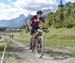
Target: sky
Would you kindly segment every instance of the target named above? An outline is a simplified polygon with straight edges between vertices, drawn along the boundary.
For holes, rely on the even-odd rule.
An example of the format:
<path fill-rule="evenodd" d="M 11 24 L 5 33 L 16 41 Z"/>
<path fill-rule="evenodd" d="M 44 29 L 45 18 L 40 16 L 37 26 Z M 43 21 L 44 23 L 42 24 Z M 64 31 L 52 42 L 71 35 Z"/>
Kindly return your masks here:
<path fill-rule="evenodd" d="M 54 7 L 58 5 L 60 0 L 40 0 L 42 1 L 38 0 L 0 0 L 0 20 L 9 20 L 17 17 L 22 14 L 25 14 L 23 15 L 27 16 L 31 14 L 36 14 L 36 11 L 39 10 L 49 9 L 53 9 Z M 75 2 L 75 0 L 63 0 L 63 4 L 64 3 L 71 1 L 71 2 Z"/>

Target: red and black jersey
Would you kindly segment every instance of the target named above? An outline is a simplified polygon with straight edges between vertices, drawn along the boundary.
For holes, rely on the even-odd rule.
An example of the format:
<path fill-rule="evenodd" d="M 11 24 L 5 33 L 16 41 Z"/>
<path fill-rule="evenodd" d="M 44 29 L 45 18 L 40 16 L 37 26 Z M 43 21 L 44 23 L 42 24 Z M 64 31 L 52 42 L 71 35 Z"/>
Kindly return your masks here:
<path fill-rule="evenodd" d="M 37 15 L 35 15 L 30 19 L 32 22 L 32 24 L 31 25 L 33 29 L 35 29 L 39 28 L 39 23 L 42 22 L 40 21 L 45 22 L 43 18 L 41 16 L 38 20 L 37 17 Z"/>

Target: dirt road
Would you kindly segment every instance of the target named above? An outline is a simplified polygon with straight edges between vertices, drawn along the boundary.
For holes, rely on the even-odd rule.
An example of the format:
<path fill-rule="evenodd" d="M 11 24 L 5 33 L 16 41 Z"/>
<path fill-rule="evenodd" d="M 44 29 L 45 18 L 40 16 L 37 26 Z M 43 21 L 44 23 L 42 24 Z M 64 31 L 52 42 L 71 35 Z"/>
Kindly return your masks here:
<path fill-rule="evenodd" d="M 48 55 L 44 55 L 43 58 L 39 59 L 41 58 L 39 58 L 29 50 L 29 48 L 24 45 L 17 42 L 13 40 L 12 39 L 12 44 L 11 42 L 13 49 L 12 47 L 11 51 L 20 58 L 21 62 L 19 63 L 75 63 L 75 57 L 72 57 L 68 55 L 68 58 L 65 54 L 63 57 L 64 58 L 61 58 L 62 56 L 55 59 L 55 57 L 51 57 Z M 54 54 L 55 56 L 55 53 Z"/>

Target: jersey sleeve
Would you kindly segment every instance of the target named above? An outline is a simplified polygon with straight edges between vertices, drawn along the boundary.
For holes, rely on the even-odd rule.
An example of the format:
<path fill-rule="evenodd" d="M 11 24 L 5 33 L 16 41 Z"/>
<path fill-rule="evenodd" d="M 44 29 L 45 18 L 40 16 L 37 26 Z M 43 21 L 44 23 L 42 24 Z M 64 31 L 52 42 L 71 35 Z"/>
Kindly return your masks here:
<path fill-rule="evenodd" d="M 29 19 L 32 21 L 38 17 L 36 15 L 32 17 Z"/>
<path fill-rule="evenodd" d="M 44 23 L 45 22 L 44 18 L 41 17 L 40 20 Z"/>

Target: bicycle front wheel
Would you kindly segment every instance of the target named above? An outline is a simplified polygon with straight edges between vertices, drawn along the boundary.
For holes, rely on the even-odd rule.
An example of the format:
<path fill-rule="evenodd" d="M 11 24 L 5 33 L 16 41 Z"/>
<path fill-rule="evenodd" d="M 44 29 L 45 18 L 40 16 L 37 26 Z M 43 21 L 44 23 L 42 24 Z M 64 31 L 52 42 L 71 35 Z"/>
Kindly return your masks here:
<path fill-rule="evenodd" d="M 42 58 L 42 57 L 44 53 L 44 49 L 45 47 L 43 37 L 39 37 L 38 42 L 39 43 L 37 43 L 35 48 L 37 57 Z"/>

